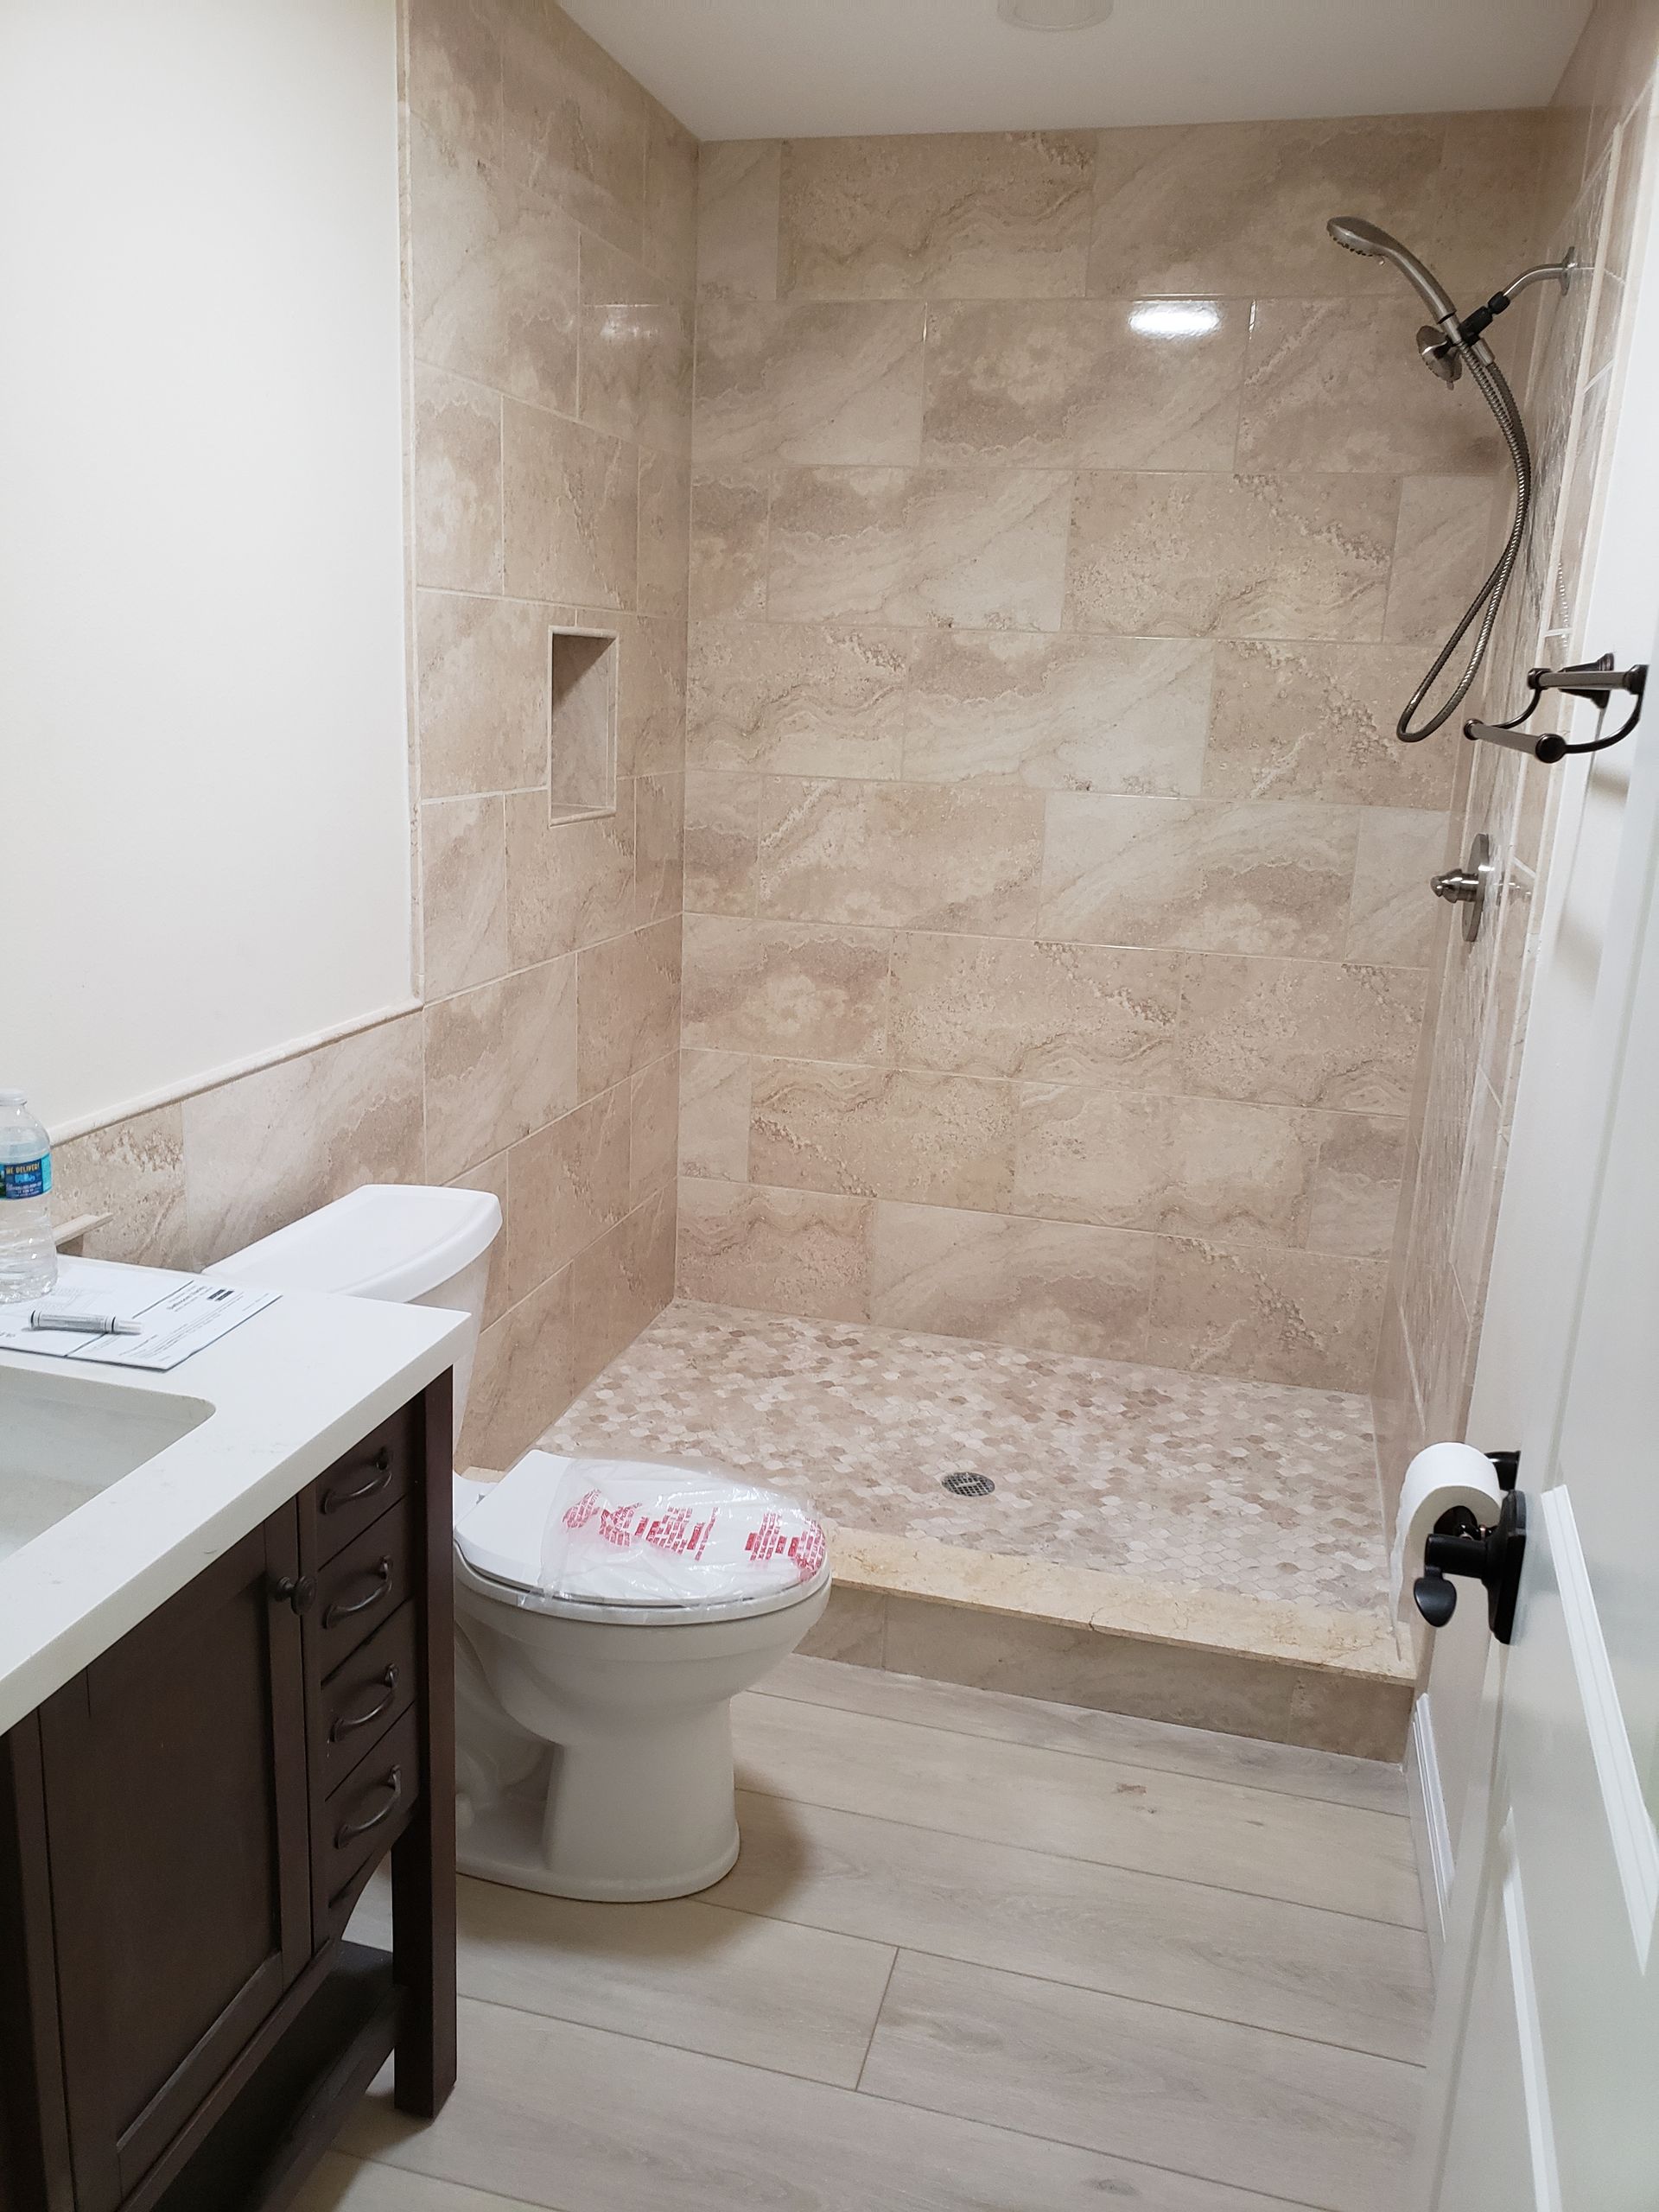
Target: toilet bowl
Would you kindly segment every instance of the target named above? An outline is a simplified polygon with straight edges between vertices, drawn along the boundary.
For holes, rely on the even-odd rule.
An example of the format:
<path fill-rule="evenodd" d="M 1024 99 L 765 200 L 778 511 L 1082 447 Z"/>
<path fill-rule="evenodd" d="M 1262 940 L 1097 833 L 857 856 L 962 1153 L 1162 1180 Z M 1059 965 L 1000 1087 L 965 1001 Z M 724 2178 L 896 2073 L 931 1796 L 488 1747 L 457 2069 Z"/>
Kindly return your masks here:
<path fill-rule="evenodd" d="M 831 1583 L 821 1528 L 797 1502 L 705 1470 L 633 1461 L 579 1460 L 532 1450 L 495 1484 L 453 1478 L 455 1524 L 458 1863 L 467 1873 L 574 1898 L 639 1900 L 683 1896 L 720 1879 L 738 1855 L 729 1704 L 796 1647 L 827 1605 Z M 215 1279 L 283 1290 L 328 1291 L 452 1308 L 471 1323 L 454 1370 L 454 1435 L 459 1438 L 482 1314 L 490 1249 L 501 1226 L 499 1200 L 487 1192 L 415 1186 L 365 1186 L 207 1270 Z"/>

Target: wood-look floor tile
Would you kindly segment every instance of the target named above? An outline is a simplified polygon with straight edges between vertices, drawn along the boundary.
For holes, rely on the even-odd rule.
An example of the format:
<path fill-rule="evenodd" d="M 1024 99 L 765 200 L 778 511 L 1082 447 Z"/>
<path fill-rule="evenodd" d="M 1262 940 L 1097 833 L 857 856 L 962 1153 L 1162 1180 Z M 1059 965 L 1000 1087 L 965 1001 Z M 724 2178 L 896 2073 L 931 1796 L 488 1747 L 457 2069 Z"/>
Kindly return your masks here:
<path fill-rule="evenodd" d="M 1266 2196 L 951 2115 L 903 2107 L 877 2097 L 463 1999 L 459 2085 L 441 2116 L 426 2126 L 397 2116 L 380 2084 L 349 2122 L 342 2147 L 392 2165 L 561 2212 L 1096 2212 L 1109 2202 L 1116 2212 L 1282 2212 L 1282 2196 Z M 454 2212 L 479 2212 L 464 2198 Z M 410 2193 L 410 2212 L 429 2212 Z M 453 2212 L 440 2198 L 430 2212 Z"/>
<path fill-rule="evenodd" d="M 864 2092 L 943 2112 L 952 2112 L 1128 2158 L 1164 2160 L 1193 2174 L 1268 2191 L 1335 2212 L 1397 2212 L 1417 2116 L 1421 2077 L 1414 2066 L 1040 1980 L 901 1953 L 863 2078 Z"/>
<path fill-rule="evenodd" d="M 745 1793 L 738 1805 L 743 1846 L 737 1866 L 708 1897 L 715 1904 L 888 1944 L 1262 2027 L 1415 2063 L 1422 2057 L 1432 1999 L 1425 1937 L 1414 1930 L 1205 1885 Z"/>
<path fill-rule="evenodd" d="M 761 1694 L 1154 1768 L 1406 1816 L 1408 1802 L 1404 1775 L 1398 1766 L 1180 1726 L 882 1671 L 877 1666 L 794 1655 L 765 1679 Z"/>
<path fill-rule="evenodd" d="M 893 1946 L 798 1923 L 725 1911 L 690 1898 L 637 1905 L 570 1901 L 463 1878 L 458 1913 L 458 1980 L 462 1994 L 492 2003 L 830 2082 L 855 2086 L 892 1966 Z M 353 1934 L 366 1941 L 390 1942 L 389 1885 L 376 1885 L 354 1917 Z"/>
<path fill-rule="evenodd" d="M 1407 1825 L 1394 1816 L 1101 1759 L 1095 1759 L 747 1694 L 734 1702 L 734 1730 L 741 1783 L 764 1794 L 1268 1896 L 1414 1927 L 1421 1925 L 1421 1905 Z"/>
<path fill-rule="evenodd" d="M 327 2153 L 294 2200 L 290 2212 L 518 2212 L 523 2202 L 412 2173 L 406 2170 L 332 2153 Z"/>

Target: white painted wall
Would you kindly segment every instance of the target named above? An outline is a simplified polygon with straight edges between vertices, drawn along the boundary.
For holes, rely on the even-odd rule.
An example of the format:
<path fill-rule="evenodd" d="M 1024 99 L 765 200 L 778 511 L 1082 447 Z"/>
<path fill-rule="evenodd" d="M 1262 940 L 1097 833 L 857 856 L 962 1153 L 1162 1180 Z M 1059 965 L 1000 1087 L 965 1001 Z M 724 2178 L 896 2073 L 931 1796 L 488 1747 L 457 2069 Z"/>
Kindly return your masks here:
<path fill-rule="evenodd" d="M 0 1082 L 21 1084 L 53 1127 L 85 1121 L 410 997 L 396 0 L 6 0 L 0 34 Z"/>

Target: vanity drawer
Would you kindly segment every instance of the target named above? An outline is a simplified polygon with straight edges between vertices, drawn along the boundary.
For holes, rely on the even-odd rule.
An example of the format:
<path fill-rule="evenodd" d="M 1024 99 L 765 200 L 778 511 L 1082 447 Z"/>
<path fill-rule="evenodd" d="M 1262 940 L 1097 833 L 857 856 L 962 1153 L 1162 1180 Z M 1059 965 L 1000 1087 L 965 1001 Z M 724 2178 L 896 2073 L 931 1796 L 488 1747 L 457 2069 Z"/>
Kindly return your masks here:
<path fill-rule="evenodd" d="M 315 1558 L 325 1565 L 404 1494 L 417 1459 L 420 1441 L 416 1407 L 402 1408 L 327 1471 L 315 1483 Z"/>
<path fill-rule="evenodd" d="M 421 1794 L 420 1741 L 417 1713 L 408 1712 L 327 1798 L 317 1815 L 314 1842 L 315 1886 L 323 1934 L 338 1933 L 354 1902 L 353 1879 L 377 1862 L 403 1831 Z"/>
<path fill-rule="evenodd" d="M 416 1688 L 416 1626 L 415 1605 L 406 1602 L 334 1670 L 321 1685 L 314 1700 L 314 1770 L 325 1793 L 336 1788 L 410 1707 Z"/>
<path fill-rule="evenodd" d="M 305 1619 L 308 1662 L 314 1680 L 327 1679 L 353 1651 L 391 1618 L 409 1596 L 417 1542 L 412 1498 L 406 1496 L 317 1571 L 315 1596 Z"/>

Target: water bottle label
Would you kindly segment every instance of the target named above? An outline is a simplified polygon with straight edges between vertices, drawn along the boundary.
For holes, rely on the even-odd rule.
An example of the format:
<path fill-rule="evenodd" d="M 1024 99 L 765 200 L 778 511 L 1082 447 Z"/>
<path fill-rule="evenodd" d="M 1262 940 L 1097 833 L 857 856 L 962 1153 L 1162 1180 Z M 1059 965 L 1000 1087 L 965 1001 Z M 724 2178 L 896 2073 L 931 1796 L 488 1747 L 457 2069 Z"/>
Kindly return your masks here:
<path fill-rule="evenodd" d="M 48 1154 L 36 1160 L 10 1163 L 0 1168 L 0 1196 L 6 1199 L 37 1199 L 49 1193 L 52 1186 L 51 1160 Z"/>

